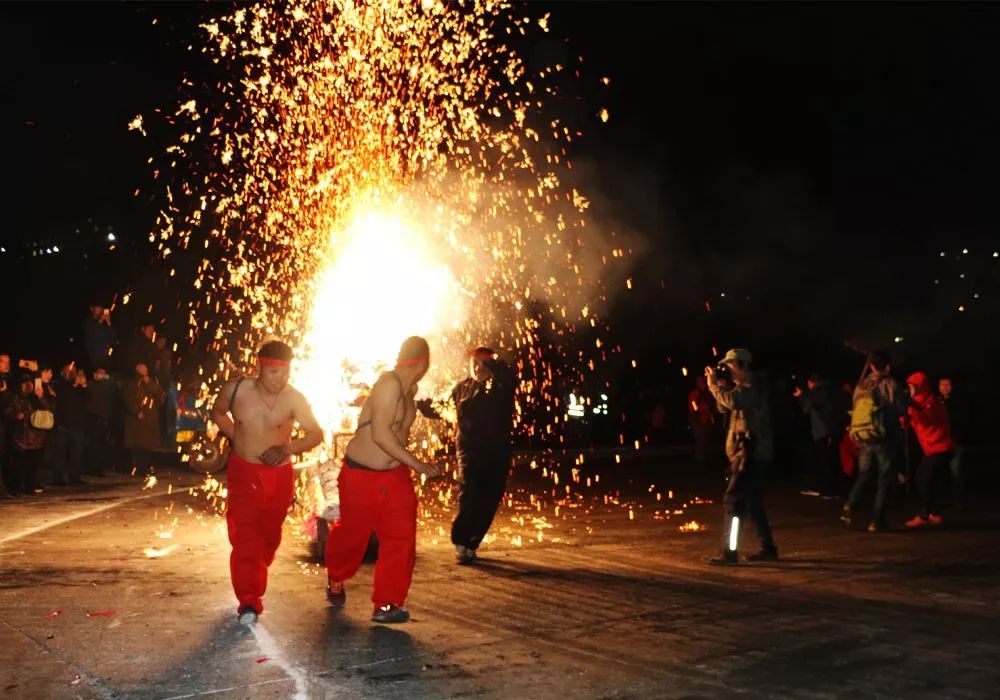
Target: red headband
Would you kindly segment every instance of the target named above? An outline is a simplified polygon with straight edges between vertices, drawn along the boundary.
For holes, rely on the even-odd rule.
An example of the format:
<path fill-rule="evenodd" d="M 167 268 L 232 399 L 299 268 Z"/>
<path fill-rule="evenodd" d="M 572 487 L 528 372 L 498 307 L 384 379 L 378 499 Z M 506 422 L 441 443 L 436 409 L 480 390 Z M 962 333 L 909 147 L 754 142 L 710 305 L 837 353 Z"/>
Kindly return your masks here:
<path fill-rule="evenodd" d="M 258 362 L 261 367 L 290 367 L 290 361 L 278 358 L 258 357 Z"/>
<path fill-rule="evenodd" d="M 429 354 L 425 354 L 418 357 L 410 359 L 397 359 L 396 366 L 416 366 L 420 364 L 425 361 L 429 361 Z"/>

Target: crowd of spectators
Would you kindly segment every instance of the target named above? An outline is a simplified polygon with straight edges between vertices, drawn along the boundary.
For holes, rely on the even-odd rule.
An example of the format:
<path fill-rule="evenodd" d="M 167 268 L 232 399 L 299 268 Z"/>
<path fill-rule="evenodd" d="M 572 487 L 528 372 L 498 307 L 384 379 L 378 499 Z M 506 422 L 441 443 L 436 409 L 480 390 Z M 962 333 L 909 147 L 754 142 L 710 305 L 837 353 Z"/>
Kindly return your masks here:
<path fill-rule="evenodd" d="M 0 348 L 0 496 L 8 498 L 41 494 L 46 488 L 83 483 L 88 476 L 99 476 L 112 471 L 132 473 L 153 468 L 159 452 L 173 452 L 178 411 L 190 402 L 175 380 L 174 354 L 165 337 L 156 333 L 154 323 L 145 321 L 123 339 L 119 339 L 108 309 L 95 303 L 83 323 L 81 356 L 61 358 L 56 364 L 34 357 L 14 358 Z"/>

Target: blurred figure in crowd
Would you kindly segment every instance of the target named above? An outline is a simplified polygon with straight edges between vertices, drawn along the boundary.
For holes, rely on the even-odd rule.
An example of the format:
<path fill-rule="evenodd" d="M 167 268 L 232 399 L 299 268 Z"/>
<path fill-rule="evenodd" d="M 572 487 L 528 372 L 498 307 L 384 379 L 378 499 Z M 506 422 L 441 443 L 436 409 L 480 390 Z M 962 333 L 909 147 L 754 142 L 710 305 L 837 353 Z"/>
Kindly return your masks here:
<path fill-rule="evenodd" d="M 704 464 L 710 461 L 713 453 L 712 443 L 711 445 L 713 429 L 716 419 L 715 415 L 716 409 L 715 402 L 708 388 L 707 380 L 704 376 L 696 377 L 695 387 L 688 395 L 688 407 L 689 422 L 695 441 L 695 461 L 700 464 Z"/>
<path fill-rule="evenodd" d="M 28 495 L 42 493 L 39 482 L 39 472 L 46 430 L 35 427 L 33 418 L 38 412 L 49 411 L 49 405 L 40 382 L 36 382 L 30 374 L 24 373 L 18 376 L 16 391 L 12 393 L 4 408 L 4 416 L 8 422 L 11 445 L 9 489 L 12 495 Z"/>
<path fill-rule="evenodd" d="M 942 376 L 938 383 L 938 392 L 947 410 L 951 425 L 954 445 L 953 454 L 949 466 L 952 482 L 952 487 L 956 508 L 961 511 L 964 507 L 965 486 L 964 459 L 964 448 L 970 427 L 972 414 L 970 405 L 961 392 L 955 393 L 953 378 L 949 376 Z"/>
<path fill-rule="evenodd" d="M 916 372 L 906 379 L 912 401 L 907 410 L 908 422 L 912 426 L 924 455 L 917 470 L 916 480 L 920 496 L 920 512 L 913 518 L 905 523 L 910 528 L 941 524 L 941 518 L 936 509 L 939 484 L 953 457 L 954 446 L 950 421 L 945 403 L 933 390 L 926 373 Z"/>
<path fill-rule="evenodd" d="M 50 437 L 55 438 L 52 453 L 53 457 L 54 483 L 59 484 L 71 483 L 76 484 L 82 483 L 83 462 L 87 438 L 87 429 L 85 375 L 82 384 L 74 362 L 70 362 L 60 367 L 60 377 L 54 381 L 56 427 Z"/>
<path fill-rule="evenodd" d="M 117 342 L 117 336 L 111 324 L 110 309 L 96 303 L 89 306 L 90 314 L 83 320 L 83 340 L 88 366 L 92 369 L 101 366 L 107 367 Z"/>
<path fill-rule="evenodd" d="M 891 374 L 891 357 L 883 351 L 872 352 L 866 368 L 866 374 L 859 383 L 854 392 L 850 431 L 851 439 L 859 445 L 858 475 L 841 515 L 841 521 L 849 527 L 853 522 L 853 514 L 858 508 L 865 489 L 873 476 L 872 469 L 877 469 L 878 478 L 873 516 L 868 528 L 869 532 L 879 532 L 887 529 L 885 516 L 889 491 L 896 475 L 896 464 L 904 439 L 901 423 L 909 402 L 898 382 Z"/>
<path fill-rule="evenodd" d="M 813 453 L 807 463 L 803 495 L 833 498 L 839 495 L 839 444 L 843 430 L 843 422 L 838 410 L 833 390 L 827 382 L 818 374 L 814 374 L 808 378 L 806 389 L 796 387 L 793 394 L 804 413 L 809 419 L 810 432 L 813 443 Z"/>
<path fill-rule="evenodd" d="M 154 452 L 162 447 L 160 428 L 160 408 L 166 394 L 155 378 L 151 377 L 147 365 L 139 362 L 135 368 L 135 373 L 132 379 L 122 385 L 122 397 L 125 409 L 125 421 L 124 446 L 130 453 L 132 466 L 139 471 L 151 468 L 154 464 Z"/>

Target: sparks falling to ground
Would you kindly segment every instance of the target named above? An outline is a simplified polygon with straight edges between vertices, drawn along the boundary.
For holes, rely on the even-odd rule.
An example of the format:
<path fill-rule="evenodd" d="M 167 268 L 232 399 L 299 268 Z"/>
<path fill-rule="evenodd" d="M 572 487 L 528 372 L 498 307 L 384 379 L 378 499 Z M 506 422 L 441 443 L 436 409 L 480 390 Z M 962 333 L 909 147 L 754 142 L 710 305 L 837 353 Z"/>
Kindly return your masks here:
<path fill-rule="evenodd" d="M 203 374 L 206 395 L 228 375 L 251 369 L 255 348 L 269 335 L 287 340 L 298 349 L 293 381 L 304 389 L 330 433 L 353 429 L 356 398 L 392 360 L 402 338 L 421 333 L 432 343 L 432 370 L 421 391 L 441 397 L 463 370 L 466 349 L 485 343 L 504 348 L 520 369 L 520 431 L 559 443 L 567 388 L 578 387 L 611 350 L 604 343 L 579 342 L 608 332 L 598 314 L 607 302 L 606 283 L 625 274 L 627 247 L 614 232 L 598 230 L 587 218 L 588 200 L 575 186 L 568 147 L 582 131 L 547 112 L 547 102 L 560 100 L 559 86 L 581 75 L 581 61 L 530 71 L 512 45 L 548 30 L 548 18 L 516 16 L 508 4 L 486 0 L 447 4 L 433 1 L 365 3 L 335 0 L 284 4 L 263 2 L 203 24 L 201 51 L 230 77 L 211 88 L 186 80 L 179 105 L 158 127 L 176 133 L 176 142 L 151 161 L 166 197 L 152 239 L 168 266 L 188 260 L 196 292 L 189 309 L 190 342 L 213 357 Z M 153 126 L 139 116 L 128 126 L 144 133 Z M 603 112 L 582 117 L 596 125 L 609 117 Z"/>

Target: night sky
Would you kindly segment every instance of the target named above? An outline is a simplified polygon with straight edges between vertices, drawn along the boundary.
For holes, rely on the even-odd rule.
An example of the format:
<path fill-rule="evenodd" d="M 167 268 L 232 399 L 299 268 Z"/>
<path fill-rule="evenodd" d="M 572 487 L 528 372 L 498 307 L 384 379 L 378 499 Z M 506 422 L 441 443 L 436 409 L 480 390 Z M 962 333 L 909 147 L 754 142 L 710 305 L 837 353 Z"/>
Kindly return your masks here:
<path fill-rule="evenodd" d="M 882 346 L 904 337 L 894 348 L 911 365 L 927 363 L 929 369 L 969 367 L 997 349 L 998 288 L 996 180 L 1000 107 L 995 96 L 999 5 L 604 3 L 530 3 L 526 14 L 551 13 L 551 33 L 524 47 L 529 61 L 540 65 L 584 55 L 584 78 L 563 88 L 573 94 L 587 133 L 575 153 L 599 221 L 636 236 L 635 291 L 615 298 L 612 321 L 631 353 L 657 364 L 666 357 L 697 364 L 712 345 L 749 344 L 776 364 L 802 369 L 823 364 L 846 366 L 853 360 L 843 341 Z M 111 225 L 124 242 L 143 240 L 155 217 L 146 159 L 159 144 L 126 131 L 130 118 L 171 104 L 181 76 L 212 82 L 210 69 L 185 49 L 201 19 L 227 11 L 228 3 L 4 4 L 3 122 L 7 148 L 6 215 L 0 238 L 6 247 L 62 238 L 79 229 L 89 242 Z M 86 312 L 79 298 L 142 275 L 141 265 L 18 262 L 8 254 L 1 263 L 6 294 L 62 294 L 63 303 L 48 311 L 16 304 L 1 340 L 8 344 L 54 343 Z M 595 118 L 601 106 L 611 111 L 607 125 Z M 71 285 L 78 294 L 68 300 L 61 285 Z M 649 319 L 651 301 L 660 313 Z"/>

